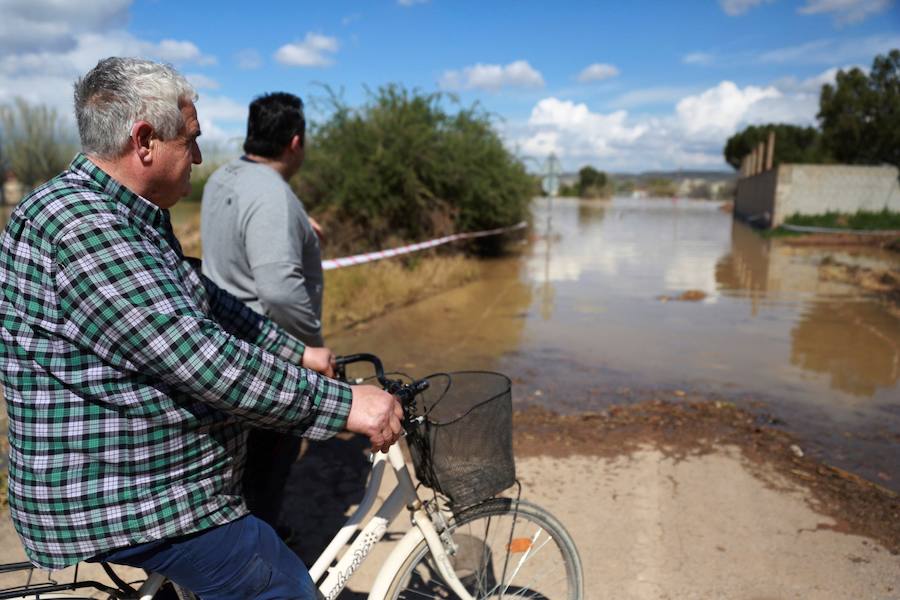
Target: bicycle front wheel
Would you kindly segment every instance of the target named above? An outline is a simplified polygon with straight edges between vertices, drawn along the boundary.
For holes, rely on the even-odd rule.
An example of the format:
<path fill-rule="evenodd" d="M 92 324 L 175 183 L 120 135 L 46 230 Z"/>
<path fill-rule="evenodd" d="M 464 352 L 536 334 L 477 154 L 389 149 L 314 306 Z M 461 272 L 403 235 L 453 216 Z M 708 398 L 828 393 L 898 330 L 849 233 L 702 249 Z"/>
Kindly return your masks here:
<path fill-rule="evenodd" d="M 573 541 L 562 525 L 544 509 L 530 503 L 503 498 L 497 498 L 463 511 L 452 520 L 449 527 L 451 543 L 444 542 L 454 570 L 468 592 L 477 600 L 492 600 L 522 598 L 537 600 L 581 600 L 583 584 L 581 562 Z M 424 540 L 414 548 L 393 580 L 386 597 L 392 600 L 456 598 L 454 594 L 442 579 Z"/>

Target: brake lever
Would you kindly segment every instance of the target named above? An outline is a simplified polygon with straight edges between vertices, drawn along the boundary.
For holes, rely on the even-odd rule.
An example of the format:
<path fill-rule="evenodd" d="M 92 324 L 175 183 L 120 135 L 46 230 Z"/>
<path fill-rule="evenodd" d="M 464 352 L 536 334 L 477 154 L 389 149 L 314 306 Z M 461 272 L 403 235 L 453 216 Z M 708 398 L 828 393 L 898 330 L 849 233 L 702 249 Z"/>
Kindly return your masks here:
<path fill-rule="evenodd" d="M 405 384 L 398 380 L 387 380 L 385 388 L 388 393 L 397 396 L 400 400 L 404 410 L 404 420 L 408 426 L 413 427 L 421 425 L 425 420 L 425 415 L 413 416 L 412 413 L 415 407 L 415 396 L 429 388 L 429 382 L 423 379 L 409 384 Z M 404 436 L 406 432 L 404 429 Z"/>

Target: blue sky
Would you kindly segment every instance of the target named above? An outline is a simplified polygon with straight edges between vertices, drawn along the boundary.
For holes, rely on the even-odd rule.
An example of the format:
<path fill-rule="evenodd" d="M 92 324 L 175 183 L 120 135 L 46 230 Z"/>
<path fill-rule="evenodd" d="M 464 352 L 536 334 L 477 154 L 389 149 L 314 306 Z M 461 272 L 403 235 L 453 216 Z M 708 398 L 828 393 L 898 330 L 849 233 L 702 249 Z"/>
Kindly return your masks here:
<path fill-rule="evenodd" d="M 833 80 L 837 68 L 870 66 L 875 55 L 900 46 L 900 11 L 895 0 L 690 0 L 628 3 L 431 0 L 363 0 L 245 3 L 155 0 L 0 0 L 0 103 L 18 95 L 55 106 L 71 119 L 71 81 L 106 55 L 133 55 L 172 62 L 195 83 L 201 96 L 198 105 L 205 142 L 222 149 L 241 137 L 248 101 L 263 91 L 287 90 L 308 98 L 323 95 L 323 84 L 340 91 L 351 106 L 365 101 L 366 89 L 393 82 L 425 91 L 453 91 L 465 106 L 476 102 L 496 117 L 497 128 L 513 152 L 540 160 L 555 151 L 569 170 L 588 164 L 613 172 L 658 169 L 727 169 L 720 150 L 727 137 L 748 124 L 775 121 L 814 125 L 820 84 Z M 311 118 L 324 118 L 313 108 Z"/>

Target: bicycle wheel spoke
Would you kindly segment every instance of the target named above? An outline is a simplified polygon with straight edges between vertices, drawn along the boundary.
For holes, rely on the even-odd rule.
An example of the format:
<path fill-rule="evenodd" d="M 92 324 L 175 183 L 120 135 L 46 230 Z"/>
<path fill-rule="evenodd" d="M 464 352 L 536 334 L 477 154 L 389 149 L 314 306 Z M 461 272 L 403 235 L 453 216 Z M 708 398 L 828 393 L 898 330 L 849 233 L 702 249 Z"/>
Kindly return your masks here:
<path fill-rule="evenodd" d="M 530 554 L 534 544 L 536 542 L 543 530 L 539 529 L 534 535 L 531 540 L 531 543 L 528 549 L 520 559 L 509 580 L 510 582 L 515 579 L 522 566 L 527 560 Z M 508 589 L 509 585 L 508 583 L 501 594 L 501 597 Z M 549 535 L 547 541 L 550 541 Z M 507 555 L 509 555 L 508 551 Z"/>
<path fill-rule="evenodd" d="M 566 531 L 546 511 L 525 502 L 511 504 L 507 501 L 497 500 L 461 513 L 450 523 L 454 549 L 450 557 L 453 568 L 465 588 L 475 600 L 582 600 L 581 563 Z M 456 598 L 444 579 L 435 572 L 433 560 L 424 540 L 409 557 L 399 573 L 388 599 L 407 598 L 411 600 Z"/>
<path fill-rule="evenodd" d="M 534 549 L 534 544 L 543 530 L 539 529 L 533 537 L 528 551 L 520 558 L 516 568 L 505 584 L 505 587 L 500 593 L 500 597 L 505 597 L 509 589 L 522 567 L 530 558 L 534 558 L 546 545 L 552 541 L 552 537 L 548 535 L 541 543 L 534 552 L 530 552 Z M 512 597 L 525 597 L 520 594 L 531 590 L 531 584 L 541 578 L 549 569 L 545 568 L 530 578 L 529 585 L 521 588 L 519 592 L 513 594 Z M 500 586 L 504 584 L 501 580 L 489 594 L 495 593 Z"/>
<path fill-rule="evenodd" d="M 404 598 L 408 597 L 407 594 L 413 594 L 418 597 L 433 599 L 437 598 L 437 596 L 432 594 L 428 594 L 421 592 L 417 590 L 412 590 L 406 589 L 408 590 L 404 590 L 403 595 L 400 596 L 400 598 Z"/>
<path fill-rule="evenodd" d="M 543 581 L 544 576 L 550 569 L 545 568 L 531 577 L 527 585 L 522 586 L 518 586 L 518 591 L 513 593 L 510 597 L 516 598 L 520 597 L 542 598 L 546 597 L 533 587 L 536 581 Z M 553 585 L 566 579 L 560 574 L 557 575 L 561 575 L 550 581 L 544 581 L 545 585 Z M 523 595 L 530 592 L 529 596 Z"/>

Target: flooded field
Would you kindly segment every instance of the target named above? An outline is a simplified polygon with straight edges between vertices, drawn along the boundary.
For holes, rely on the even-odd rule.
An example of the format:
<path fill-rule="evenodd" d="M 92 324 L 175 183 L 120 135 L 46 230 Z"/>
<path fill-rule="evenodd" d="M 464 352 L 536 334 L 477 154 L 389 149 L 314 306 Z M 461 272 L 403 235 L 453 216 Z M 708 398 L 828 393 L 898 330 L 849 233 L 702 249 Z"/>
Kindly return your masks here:
<path fill-rule="evenodd" d="M 517 405 L 536 404 L 567 414 L 652 398 L 721 399 L 773 417 L 776 423 L 803 437 L 805 450 L 895 490 L 900 490 L 900 321 L 877 299 L 849 285 L 820 280 L 819 265 L 826 256 L 848 263 L 880 267 L 900 265 L 900 254 L 870 249 L 791 247 L 777 240 L 768 240 L 733 220 L 714 203 L 684 200 L 642 200 L 582 201 L 566 198 L 534 201 L 534 233 L 505 258 L 483 261 L 479 280 L 345 331 L 326 332 L 328 342 L 339 354 L 366 351 L 380 354 L 388 367 L 419 375 L 441 370 L 484 369 L 504 371 L 514 379 Z M 190 218 L 199 205 L 181 204 L 173 212 L 173 219 Z M 699 301 L 676 300 L 687 290 Z"/>
<path fill-rule="evenodd" d="M 373 351 L 383 356 L 387 364 L 418 375 L 437 370 L 492 369 L 509 373 L 516 383 L 516 400 L 569 413 L 654 397 L 723 399 L 771 416 L 807 441 L 806 447 L 829 462 L 857 472 L 888 487 L 900 490 L 900 321 L 877 299 L 851 286 L 819 280 L 819 263 L 828 256 L 850 263 L 871 266 L 898 265 L 900 255 L 872 249 L 793 248 L 736 223 L 713 202 L 617 199 L 607 202 L 556 199 L 535 201 L 535 236 L 512 257 L 485 262 L 480 281 L 440 295 L 348 331 L 331 333 L 327 341 L 339 352 Z M 689 289 L 701 292 L 699 301 L 687 302 L 674 299 Z"/>

